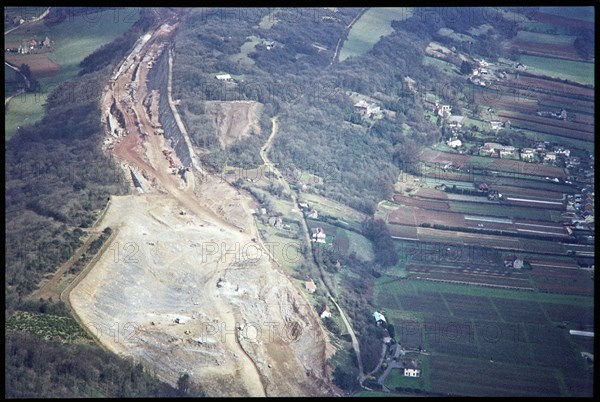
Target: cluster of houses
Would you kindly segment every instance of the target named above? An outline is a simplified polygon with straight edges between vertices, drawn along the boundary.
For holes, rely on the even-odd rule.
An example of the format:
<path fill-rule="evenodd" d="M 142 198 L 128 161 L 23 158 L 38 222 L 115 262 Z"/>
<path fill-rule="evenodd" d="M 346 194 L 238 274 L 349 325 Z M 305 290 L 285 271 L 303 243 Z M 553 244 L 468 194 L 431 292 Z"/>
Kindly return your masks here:
<path fill-rule="evenodd" d="M 33 54 L 37 53 L 48 52 L 52 50 L 52 45 L 53 43 L 47 35 L 44 40 L 40 41 L 35 39 L 23 40 L 19 46 L 5 47 L 6 52 L 22 54 Z"/>
<path fill-rule="evenodd" d="M 567 203 L 566 212 L 579 212 L 582 218 L 586 218 L 589 214 L 593 213 L 594 207 L 594 193 L 588 191 L 584 188 L 581 193 L 576 194 L 567 196 Z M 571 222 L 578 223 L 573 221 Z"/>
<path fill-rule="evenodd" d="M 489 122 L 490 128 L 491 130 L 496 131 L 500 130 L 501 129 L 510 129 L 511 125 L 511 124 L 510 120 L 502 121 L 497 121 L 493 120 Z"/>
<path fill-rule="evenodd" d="M 515 156 L 516 150 L 514 146 L 510 146 L 492 142 L 488 142 L 481 146 L 478 153 L 482 156 L 487 156 L 505 158 L 511 158 Z"/>
<path fill-rule="evenodd" d="M 559 111 L 561 112 L 546 111 L 544 110 L 536 112 L 537 117 L 538 116 L 545 117 L 549 117 L 562 120 L 566 120 L 567 118 L 567 113 L 565 109 L 564 108 Z"/>
<path fill-rule="evenodd" d="M 559 157 L 564 159 L 566 166 L 572 166 L 579 163 L 578 158 L 570 156 L 570 149 L 561 146 L 557 146 L 551 151 L 547 149 L 548 143 L 541 142 L 532 147 L 521 148 L 518 155 L 522 161 L 531 162 L 538 160 L 548 163 L 555 163 Z M 493 142 L 488 142 L 479 148 L 479 155 L 486 156 L 504 158 L 515 158 L 517 155 L 517 149 L 513 146 L 500 144 Z"/>
<path fill-rule="evenodd" d="M 13 26 L 14 25 L 21 25 L 25 23 L 26 22 L 30 22 L 35 21 L 36 17 L 32 16 L 28 18 L 26 18 L 20 15 L 16 15 L 18 16 L 14 16 L 11 20 L 8 16 L 5 16 L 5 24 L 6 24 L 12 21 Z"/>
<path fill-rule="evenodd" d="M 494 81 L 507 78 L 506 73 L 502 71 L 494 72 L 488 68 L 490 64 L 483 59 L 477 60 L 475 58 L 476 67 L 472 70 L 471 74 L 468 79 L 472 83 L 483 87 L 487 87 Z"/>

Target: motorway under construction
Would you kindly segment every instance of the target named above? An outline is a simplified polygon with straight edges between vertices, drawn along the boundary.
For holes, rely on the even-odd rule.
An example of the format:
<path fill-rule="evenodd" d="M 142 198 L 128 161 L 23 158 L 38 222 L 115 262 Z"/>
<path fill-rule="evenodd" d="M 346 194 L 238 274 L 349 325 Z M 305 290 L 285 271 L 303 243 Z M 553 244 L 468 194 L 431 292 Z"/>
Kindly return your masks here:
<path fill-rule="evenodd" d="M 327 362 L 333 349 L 321 322 L 304 295 L 278 267 L 261 243 L 252 212 L 257 206 L 250 194 L 239 191 L 218 177 L 204 171 L 171 96 L 171 74 L 174 62 L 169 47 L 174 38 L 178 22 L 174 19 L 141 36 L 134 49 L 115 70 L 102 98 L 102 121 L 105 126 L 104 151 L 117 161 L 131 180 L 131 195 L 112 197 L 104 219 L 99 223 L 100 229 L 109 226 L 117 233 L 90 271 L 70 293 L 69 299 L 78 320 L 90 330 L 104 347 L 125 356 L 131 356 L 156 372 L 163 379 L 175 385 L 179 377 L 186 373 L 203 388 L 207 396 L 316 396 L 336 394 Z M 167 69 L 165 91 L 149 87 L 148 78 L 153 68 Z M 159 107 L 169 107 L 176 122 L 176 131 L 164 126 Z"/>

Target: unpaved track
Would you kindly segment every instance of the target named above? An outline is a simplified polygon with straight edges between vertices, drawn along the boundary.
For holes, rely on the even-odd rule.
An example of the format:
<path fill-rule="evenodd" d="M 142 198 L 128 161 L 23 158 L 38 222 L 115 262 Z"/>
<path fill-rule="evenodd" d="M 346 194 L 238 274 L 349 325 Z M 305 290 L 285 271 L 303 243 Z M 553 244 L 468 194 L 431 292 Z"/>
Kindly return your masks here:
<path fill-rule="evenodd" d="M 321 279 L 325 285 L 325 289 L 328 297 L 332 302 L 340 313 L 342 319 L 351 338 L 351 343 L 356 355 L 359 368 L 359 375 L 358 380 L 361 385 L 368 375 L 365 375 L 362 363 L 359 343 L 351 324 L 342 309 L 332 296 L 331 291 L 326 283 L 322 269 L 319 265 L 321 275 Z M 298 205 L 296 194 L 291 188 L 283 176 L 272 162 L 268 158 L 268 153 L 272 145 L 274 139 L 278 132 L 278 124 L 279 122 L 277 117 L 271 118 L 272 126 L 272 131 L 265 144 L 261 149 L 260 154 L 261 158 L 265 164 L 272 169 L 276 177 L 280 177 L 279 181 L 283 184 L 285 190 L 287 190 L 291 196 L 294 207 Z M 312 243 L 310 238 L 310 234 L 304 214 L 300 220 L 307 244 L 311 247 L 312 253 Z"/>

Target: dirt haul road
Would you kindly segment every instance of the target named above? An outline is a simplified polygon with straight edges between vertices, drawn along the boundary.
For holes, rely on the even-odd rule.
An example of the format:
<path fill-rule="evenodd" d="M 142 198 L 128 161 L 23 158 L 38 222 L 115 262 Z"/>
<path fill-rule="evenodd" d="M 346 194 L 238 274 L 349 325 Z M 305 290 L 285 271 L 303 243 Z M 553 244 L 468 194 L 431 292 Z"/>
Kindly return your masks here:
<path fill-rule="evenodd" d="M 136 56 L 126 59 L 123 71 L 106 90 L 103 111 L 124 95 L 117 90 L 132 80 L 132 71 L 138 71 L 136 94 L 128 102 L 115 102 L 126 119 L 122 132 L 130 132 L 111 144 L 114 157 L 125 167 L 133 167 L 146 190 L 125 196 L 114 196 L 99 229 L 109 226 L 118 229 L 118 233 L 93 268 L 70 293 L 69 299 L 77 318 L 93 332 L 100 343 L 116 353 L 133 357 L 155 371 L 163 379 L 175 385 L 181 374 L 188 373 L 193 381 L 201 385 L 207 396 L 315 396 L 336 394 L 326 360 L 332 349 L 320 321 L 304 296 L 276 266 L 256 239 L 258 233 L 249 210 L 255 206 L 250 197 L 238 191 L 216 176 L 203 174 L 196 168 L 173 175 L 162 151 L 166 145 L 163 135 L 141 135 L 152 123 L 141 102 L 146 92 L 147 55 L 156 55 L 165 48 L 174 26 L 164 26 L 142 38 Z M 271 250 L 286 245 L 267 243 Z M 107 140 L 115 132 L 107 128 Z"/>

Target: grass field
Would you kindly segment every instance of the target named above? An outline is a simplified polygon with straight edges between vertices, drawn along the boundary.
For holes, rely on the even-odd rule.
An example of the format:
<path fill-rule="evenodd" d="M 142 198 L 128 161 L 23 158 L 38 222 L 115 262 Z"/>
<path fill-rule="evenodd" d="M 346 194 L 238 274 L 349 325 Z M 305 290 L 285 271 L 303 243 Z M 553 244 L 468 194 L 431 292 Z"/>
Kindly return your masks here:
<path fill-rule="evenodd" d="M 594 14 L 594 8 L 590 6 L 586 7 L 559 7 L 545 6 L 540 8 L 541 12 L 567 18 L 578 19 L 583 21 L 594 22 L 595 19 Z"/>
<path fill-rule="evenodd" d="M 110 42 L 130 28 L 139 18 L 140 8 L 126 8 L 118 10 L 106 10 L 92 14 L 86 14 L 67 18 L 65 21 L 49 28 L 42 23 L 34 23 L 24 31 L 18 29 L 4 38 L 8 42 L 35 37 L 40 38 L 47 36 L 54 42 L 54 51 L 47 54 L 49 59 L 60 66 L 59 71 L 51 76 L 39 79 L 42 88 L 40 98 L 44 99 L 59 84 L 77 75 L 79 68 L 79 64 L 84 58 L 103 45 Z M 43 102 L 34 102 L 28 99 L 18 106 L 15 98 L 11 103 L 6 113 L 5 130 L 5 139 L 10 138 L 16 131 L 16 126 L 23 126 L 37 122 L 43 116 Z"/>
<path fill-rule="evenodd" d="M 490 204 L 481 204 L 456 201 L 449 201 L 451 211 L 470 214 L 479 214 L 491 216 L 513 217 L 516 218 L 541 220 L 558 222 L 564 220 L 560 215 L 560 211 L 556 211 L 544 209 L 520 207 L 516 206 L 503 205 L 500 207 L 496 207 L 490 210 Z"/>
<path fill-rule="evenodd" d="M 303 240 L 286 237 L 285 234 L 290 232 L 275 228 L 270 225 L 264 225 L 259 223 L 257 228 L 267 235 L 262 238 L 268 249 L 273 252 L 273 257 L 281 266 L 285 268 L 288 274 L 293 274 L 296 268 L 304 262 L 304 257 L 302 254 Z M 248 246 L 247 252 L 249 257 L 254 256 L 257 252 L 256 248 Z"/>
<path fill-rule="evenodd" d="M 416 296 L 422 292 L 436 292 L 463 295 L 479 296 L 509 299 L 514 300 L 533 301 L 544 303 L 562 304 L 583 307 L 594 307 L 594 302 L 593 298 L 582 296 L 553 294 L 545 293 L 525 292 L 507 289 L 491 289 L 480 287 L 446 283 L 437 283 L 425 281 L 412 280 L 404 279 L 400 280 L 394 277 L 381 277 L 376 280 L 376 287 L 374 291 L 375 301 L 382 295 L 387 294 L 399 294 Z"/>
<path fill-rule="evenodd" d="M 519 41 L 530 42 L 542 43 L 544 44 L 571 45 L 575 42 L 576 36 L 562 35 L 556 35 L 520 30 L 522 31 L 518 31 L 517 36 L 513 40 Z"/>
<path fill-rule="evenodd" d="M 542 74 L 561 79 L 566 79 L 585 84 L 590 84 L 594 85 L 594 63 L 579 62 L 575 61 L 544 57 L 526 55 L 522 55 L 520 61 L 527 66 L 532 68 L 534 72 L 542 73 Z"/>
<path fill-rule="evenodd" d="M 256 45 L 260 43 L 260 38 L 253 35 L 248 37 L 246 42 L 241 45 L 239 53 L 235 55 L 231 56 L 232 61 L 241 63 L 247 65 L 254 65 L 254 60 L 247 56 L 255 50 Z"/>
<path fill-rule="evenodd" d="M 405 377 L 402 369 L 393 368 L 386 379 L 385 384 L 389 389 L 393 390 L 397 387 L 406 388 L 413 388 L 424 389 L 424 381 L 422 377 Z"/>
<path fill-rule="evenodd" d="M 425 56 L 423 60 L 425 64 L 428 64 L 436 66 L 440 68 L 440 70 L 447 74 L 452 75 L 456 75 L 457 71 L 456 66 L 446 61 L 438 59 L 434 57 L 430 56 Z"/>
<path fill-rule="evenodd" d="M 382 36 L 386 36 L 393 32 L 391 25 L 391 21 L 398 20 L 402 21 L 412 16 L 412 8 L 408 7 L 378 7 L 367 10 L 355 23 L 352 27 L 339 53 L 339 61 L 341 62 L 350 57 L 355 56 L 359 56 L 366 53 L 379 41 Z"/>
<path fill-rule="evenodd" d="M 310 193 L 302 193 L 301 198 L 309 203 L 311 208 L 315 208 L 319 214 L 324 214 L 336 218 L 344 224 L 344 222 L 351 228 L 360 229 L 362 221 L 366 218 L 366 214 L 351 208 L 335 201 L 319 195 Z"/>
<path fill-rule="evenodd" d="M 47 94 L 37 94 L 27 93 L 16 97 L 11 100 L 9 107 L 5 115 L 5 140 L 8 140 L 15 132 L 16 134 L 17 127 L 31 125 L 42 119 L 44 111 L 43 106 L 46 100 Z"/>

